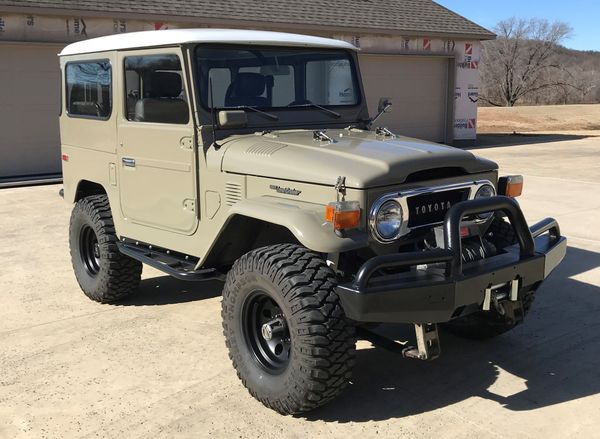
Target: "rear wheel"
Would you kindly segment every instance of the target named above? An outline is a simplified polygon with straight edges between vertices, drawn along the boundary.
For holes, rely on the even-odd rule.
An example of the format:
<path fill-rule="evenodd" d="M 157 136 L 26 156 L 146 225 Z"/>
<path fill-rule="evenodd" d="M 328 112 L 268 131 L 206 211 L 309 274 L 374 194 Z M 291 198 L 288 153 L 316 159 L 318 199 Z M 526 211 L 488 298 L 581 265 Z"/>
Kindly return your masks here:
<path fill-rule="evenodd" d="M 335 290 L 336 276 L 320 256 L 298 245 L 283 244 L 254 250 L 238 260 L 230 271 L 223 291 L 222 312 L 224 333 L 230 357 L 240 379 L 252 395 L 266 406 L 286 415 L 309 411 L 330 401 L 345 388 L 349 380 L 354 362 L 355 348 L 354 328 L 346 319 Z"/>
<path fill-rule="evenodd" d="M 107 195 L 94 195 L 79 200 L 74 207 L 70 220 L 69 239 L 72 263 L 76 278 L 82 290 L 90 299 L 103 303 L 115 302 L 128 296 L 138 287 L 141 277 L 142 263 L 120 253 L 117 246 L 117 239 Z"/>

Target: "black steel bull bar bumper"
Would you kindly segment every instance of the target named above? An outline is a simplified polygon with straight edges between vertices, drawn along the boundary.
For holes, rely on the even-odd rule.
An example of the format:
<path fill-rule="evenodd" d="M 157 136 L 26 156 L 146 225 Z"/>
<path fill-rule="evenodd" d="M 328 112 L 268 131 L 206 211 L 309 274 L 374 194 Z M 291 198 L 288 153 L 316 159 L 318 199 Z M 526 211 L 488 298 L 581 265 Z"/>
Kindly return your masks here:
<path fill-rule="evenodd" d="M 446 322 L 470 309 L 481 309 L 490 290 L 505 285 L 513 287 L 516 295 L 512 300 L 518 300 L 523 292 L 537 289 L 541 283 L 564 258 L 567 244 L 566 238 L 561 235 L 558 223 L 553 218 L 547 218 L 529 227 L 518 204 L 514 199 L 502 196 L 459 202 L 451 208 L 446 215 L 443 226 L 445 248 L 423 251 L 376 256 L 362 265 L 352 283 L 338 285 L 337 291 L 347 316 L 351 319 L 363 322 L 434 323 Z M 465 216 L 494 211 L 504 213 L 515 231 L 518 245 L 507 247 L 503 253 L 473 263 L 463 264 L 462 259 L 460 224 Z M 390 275 L 381 274 L 383 269 L 409 269 L 404 272 Z"/>

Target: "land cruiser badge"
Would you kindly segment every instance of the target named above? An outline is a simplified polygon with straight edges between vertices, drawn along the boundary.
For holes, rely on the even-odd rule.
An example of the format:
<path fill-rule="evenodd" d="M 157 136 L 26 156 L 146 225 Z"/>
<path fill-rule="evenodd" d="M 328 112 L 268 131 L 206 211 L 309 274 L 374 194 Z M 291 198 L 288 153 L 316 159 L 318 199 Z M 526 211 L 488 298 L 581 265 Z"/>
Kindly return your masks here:
<path fill-rule="evenodd" d="M 298 190 L 294 188 L 290 188 L 288 187 L 284 188 L 278 185 L 270 185 L 269 188 L 276 191 L 276 192 L 284 194 L 297 196 L 301 194 L 302 191 Z"/>

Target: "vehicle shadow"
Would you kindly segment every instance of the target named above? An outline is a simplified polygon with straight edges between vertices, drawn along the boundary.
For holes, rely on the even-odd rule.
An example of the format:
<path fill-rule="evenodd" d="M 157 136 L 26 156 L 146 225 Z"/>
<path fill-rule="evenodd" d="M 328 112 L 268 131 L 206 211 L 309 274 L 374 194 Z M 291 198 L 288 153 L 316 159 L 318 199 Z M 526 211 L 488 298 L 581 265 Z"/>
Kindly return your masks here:
<path fill-rule="evenodd" d="M 217 280 L 211 281 L 197 282 L 183 281 L 166 275 L 151 278 L 143 279 L 137 292 L 130 297 L 118 303 L 121 306 L 145 306 L 164 305 L 182 303 L 208 299 L 220 296 L 223 287 L 223 283 Z"/>
<path fill-rule="evenodd" d="M 600 393 L 600 376 L 597 372 L 600 368 L 600 287 L 572 278 L 600 266 L 600 253 L 569 247 L 567 256 L 559 268 L 538 292 L 535 304 L 526 322 L 510 332 L 492 340 L 478 342 L 461 339 L 441 332 L 442 357 L 431 362 L 404 359 L 399 355 L 377 347 L 358 350 L 353 382 L 345 392 L 328 405 L 306 415 L 305 419 L 345 422 L 362 422 L 402 417 L 427 412 L 475 397 L 492 400 L 511 411 L 528 411 Z M 397 340 L 413 340 L 412 327 L 408 325 L 384 326 L 378 331 Z"/>
<path fill-rule="evenodd" d="M 596 137 L 597 133 L 583 134 L 537 133 L 488 133 L 478 134 L 474 145 L 461 148 L 466 150 L 492 148 L 505 147 L 516 147 L 522 145 L 557 142 L 584 139 L 590 137 Z"/>

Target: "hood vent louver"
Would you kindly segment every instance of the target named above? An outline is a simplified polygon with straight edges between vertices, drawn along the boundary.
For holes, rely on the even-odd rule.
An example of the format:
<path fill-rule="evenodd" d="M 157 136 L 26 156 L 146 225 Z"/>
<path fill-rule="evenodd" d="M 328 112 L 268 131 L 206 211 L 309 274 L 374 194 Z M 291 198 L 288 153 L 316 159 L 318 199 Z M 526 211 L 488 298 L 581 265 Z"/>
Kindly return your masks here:
<path fill-rule="evenodd" d="M 226 205 L 231 206 L 242 200 L 243 196 L 243 192 L 242 187 L 239 183 L 230 182 L 226 182 L 225 187 L 225 201 Z"/>
<path fill-rule="evenodd" d="M 257 143 L 251 146 L 246 149 L 246 154 L 250 154 L 267 157 L 272 155 L 276 152 L 288 146 L 286 144 L 271 142 L 260 142 L 262 143 Z"/>

